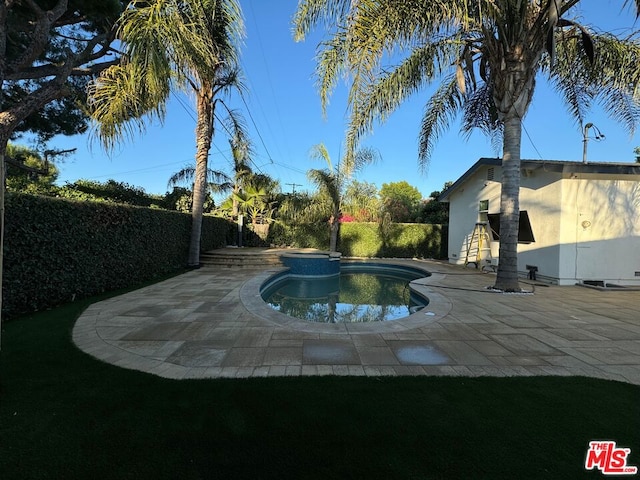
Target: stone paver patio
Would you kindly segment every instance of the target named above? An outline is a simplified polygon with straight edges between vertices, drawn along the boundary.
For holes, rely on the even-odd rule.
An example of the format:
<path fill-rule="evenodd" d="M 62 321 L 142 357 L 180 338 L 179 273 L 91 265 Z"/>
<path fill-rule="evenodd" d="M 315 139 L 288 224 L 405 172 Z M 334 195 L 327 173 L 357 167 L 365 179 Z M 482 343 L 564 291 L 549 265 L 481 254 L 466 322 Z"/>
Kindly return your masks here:
<path fill-rule="evenodd" d="M 174 379 L 192 378 L 318 375 L 427 375 L 482 376 L 580 375 L 640 384 L 640 291 L 604 291 L 577 286 L 566 287 L 544 286 L 535 282 L 522 283 L 522 288 L 534 290 L 531 295 L 496 294 L 485 289 L 496 281 L 494 275 L 437 262 L 402 260 L 433 272 L 433 276 L 419 282 L 430 299 L 430 306 L 404 320 L 364 326 L 306 324 L 272 311 L 257 297 L 256 292 L 263 279 L 278 270 L 205 267 L 139 290 L 92 305 L 79 318 L 73 330 L 73 341 L 84 351 L 105 362 Z"/>

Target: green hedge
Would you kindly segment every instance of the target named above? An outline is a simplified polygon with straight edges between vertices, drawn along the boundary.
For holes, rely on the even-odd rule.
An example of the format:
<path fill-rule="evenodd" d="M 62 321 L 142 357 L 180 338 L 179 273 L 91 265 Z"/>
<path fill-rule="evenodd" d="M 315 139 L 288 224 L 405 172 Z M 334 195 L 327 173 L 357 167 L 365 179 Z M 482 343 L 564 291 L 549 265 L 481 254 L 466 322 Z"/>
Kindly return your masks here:
<path fill-rule="evenodd" d="M 127 287 L 186 267 L 191 226 L 191 216 L 175 212 L 103 203 L 81 202 L 19 194 L 8 194 L 6 201 L 3 295 L 3 313 L 8 316 L 42 309 L 83 297 L 118 288 Z M 206 250 L 225 245 L 232 225 L 224 219 L 213 217 L 204 217 L 201 249 Z"/>
<path fill-rule="evenodd" d="M 268 238 L 268 243 L 278 245 L 284 245 L 302 248 L 315 248 L 325 250 L 329 248 L 330 237 L 327 223 L 286 225 L 276 222 L 270 228 Z"/>
<path fill-rule="evenodd" d="M 345 256 L 368 257 L 421 258 L 446 258 L 447 235 L 447 227 L 442 225 L 422 224 L 391 224 L 385 229 L 377 223 L 365 223 L 349 222 L 341 224 L 338 246 L 338 250 Z M 284 226 L 276 223 L 272 225 L 269 235 L 269 242 L 278 245 L 288 245 L 298 247 L 317 248 L 325 250 L 329 248 L 329 230 L 327 224 L 302 224 L 294 226 Z"/>
<path fill-rule="evenodd" d="M 446 245 L 446 240 L 442 236 L 447 229 L 440 225 L 424 224 L 390 224 L 385 231 L 378 223 L 355 223 L 350 222 L 341 224 L 339 242 L 339 249 L 344 256 L 372 257 L 411 258 L 443 258 L 443 249 Z"/>

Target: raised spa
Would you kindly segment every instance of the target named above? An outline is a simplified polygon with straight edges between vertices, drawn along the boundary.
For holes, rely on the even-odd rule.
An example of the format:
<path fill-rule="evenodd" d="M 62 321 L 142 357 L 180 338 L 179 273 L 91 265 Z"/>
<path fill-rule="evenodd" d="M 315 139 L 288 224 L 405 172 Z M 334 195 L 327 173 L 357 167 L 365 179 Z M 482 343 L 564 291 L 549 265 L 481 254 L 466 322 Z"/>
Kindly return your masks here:
<path fill-rule="evenodd" d="M 294 273 L 290 270 L 276 275 L 267 280 L 260 289 L 261 298 L 273 309 L 289 316 L 310 322 L 329 323 L 358 323 L 391 321 L 406 317 L 420 310 L 429 303 L 428 299 L 411 288 L 410 282 L 430 275 L 423 270 L 406 266 L 387 264 L 361 263 L 344 263 L 332 261 L 332 265 L 340 264 L 337 274 L 320 269 L 320 275 L 302 275 Z M 306 265 L 303 269 L 308 274 Z"/>

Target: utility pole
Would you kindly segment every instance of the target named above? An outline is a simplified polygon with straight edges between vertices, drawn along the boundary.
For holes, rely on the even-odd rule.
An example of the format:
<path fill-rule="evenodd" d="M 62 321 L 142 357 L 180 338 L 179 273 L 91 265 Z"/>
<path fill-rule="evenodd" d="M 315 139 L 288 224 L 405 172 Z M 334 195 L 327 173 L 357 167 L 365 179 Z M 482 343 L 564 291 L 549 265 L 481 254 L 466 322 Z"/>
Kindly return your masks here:
<path fill-rule="evenodd" d="M 290 183 L 286 183 L 286 185 L 288 185 L 292 186 L 292 194 L 295 194 L 295 187 L 298 186 L 302 186 L 302 184 Z"/>

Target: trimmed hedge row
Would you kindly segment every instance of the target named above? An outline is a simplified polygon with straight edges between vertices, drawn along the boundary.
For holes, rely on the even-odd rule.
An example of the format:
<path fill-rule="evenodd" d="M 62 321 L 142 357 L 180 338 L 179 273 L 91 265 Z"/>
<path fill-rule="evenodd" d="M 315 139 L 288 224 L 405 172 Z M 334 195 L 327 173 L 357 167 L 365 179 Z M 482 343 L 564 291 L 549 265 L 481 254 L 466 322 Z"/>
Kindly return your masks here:
<path fill-rule="evenodd" d="M 367 257 L 426 258 L 447 258 L 447 230 L 446 226 L 427 224 L 390 224 L 385 228 L 377 223 L 365 223 L 350 222 L 341 224 L 338 245 L 338 249 L 344 256 Z M 329 245 L 329 230 L 326 223 L 319 224 L 304 224 L 293 226 L 285 226 L 278 224 L 272 224 L 268 239 L 272 244 L 328 249 Z"/>
<path fill-rule="evenodd" d="M 338 249 L 345 256 L 368 257 L 413 258 L 445 258 L 447 241 L 445 237 L 447 230 L 442 225 L 422 224 L 390 224 L 385 230 L 377 223 L 354 223 L 350 222 L 341 224 Z"/>
<path fill-rule="evenodd" d="M 131 286 L 180 269 L 186 265 L 191 227 L 191 215 L 169 211 L 103 203 L 81 202 L 13 193 L 6 197 L 3 295 L 3 314 L 10 316 L 42 309 L 109 290 Z M 229 236 L 233 234 L 233 225 L 222 218 L 204 217 L 202 233 L 202 250 L 208 250 L 225 245 Z"/>
<path fill-rule="evenodd" d="M 324 223 L 285 225 L 276 222 L 271 225 L 267 239 L 268 244 L 285 245 L 302 248 L 315 248 L 325 250 L 329 248 L 330 240 L 330 235 L 328 225 Z"/>

